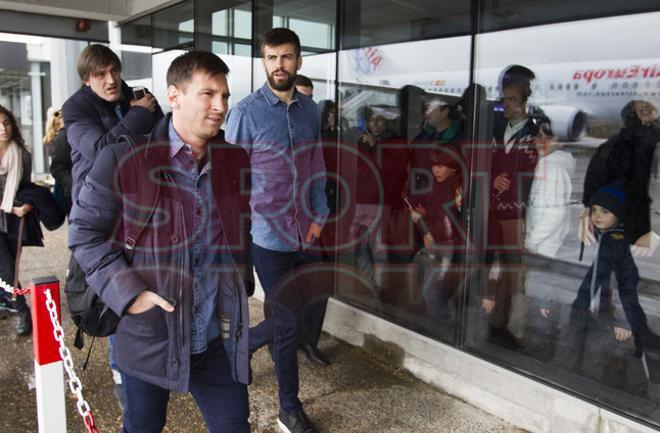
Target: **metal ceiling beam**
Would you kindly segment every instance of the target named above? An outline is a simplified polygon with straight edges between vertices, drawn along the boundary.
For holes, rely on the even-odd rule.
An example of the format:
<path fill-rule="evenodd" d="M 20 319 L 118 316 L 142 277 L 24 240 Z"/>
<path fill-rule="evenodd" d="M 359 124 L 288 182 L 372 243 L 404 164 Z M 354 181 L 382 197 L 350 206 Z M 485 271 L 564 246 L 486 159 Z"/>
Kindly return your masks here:
<path fill-rule="evenodd" d="M 120 22 L 165 6 L 181 2 L 183 0 L 117 0 L 113 1 L 105 0 L 87 0 L 83 2 L 76 0 L 0 0 L 0 10 L 5 10 L 36 14 L 75 18 L 83 18 L 104 21 L 116 21 Z"/>

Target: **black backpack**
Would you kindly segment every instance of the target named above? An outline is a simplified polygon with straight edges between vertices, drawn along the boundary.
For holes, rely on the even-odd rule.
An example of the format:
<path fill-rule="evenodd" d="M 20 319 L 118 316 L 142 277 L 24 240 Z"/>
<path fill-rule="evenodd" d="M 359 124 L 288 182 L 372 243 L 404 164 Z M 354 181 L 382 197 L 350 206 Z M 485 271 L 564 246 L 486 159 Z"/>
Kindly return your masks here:
<path fill-rule="evenodd" d="M 66 295 L 68 307 L 73 321 L 77 328 L 74 346 L 80 350 L 84 344 L 84 334 L 94 337 L 106 337 L 115 333 L 120 318 L 98 296 L 95 290 L 90 287 L 85 278 L 85 274 L 73 256 L 70 261 L 64 290 Z M 158 183 L 140 182 L 140 173 L 147 173 L 153 165 L 147 165 L 146 159 L 138 155 L 135 159 L 135 176 L 133 180 L 137 187 L 140 203 L 150 203 L 145 212 L 144 207 L 129 217 L 131 221 L 136 221 L 125 233 L 125 256 L 130 265 L 133 255 L 133 248 L 150 219 L 155 209 L 159 193 Z M 119 141 L 126 140 L 135 151 L 135 145 L 133 139 L 127 136 L 122 136 Z"/>

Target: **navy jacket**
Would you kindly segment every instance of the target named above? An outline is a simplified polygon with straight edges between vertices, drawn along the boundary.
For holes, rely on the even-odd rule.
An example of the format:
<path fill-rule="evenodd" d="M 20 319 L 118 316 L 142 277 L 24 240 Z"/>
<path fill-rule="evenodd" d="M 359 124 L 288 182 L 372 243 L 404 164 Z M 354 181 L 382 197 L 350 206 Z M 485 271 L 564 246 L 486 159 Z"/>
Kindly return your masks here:
<path fill-rule="evenodd" d="M 163 114 L 159 106 L 153 114 L 146 108 L 137 106 L 131 107 L 128 102 L 132 97 L 131 89 L 122 80 L 122 94 L 119 102 L 124 116 L 120 121 L 115 111 L 116 104 L 106 101 L 94 93 L 89 86 L 84 85 L 64 103 L 62 110 L 68 141 L 71 147 L 71 156 L 73 164 L 72 175 L 72 198 L 74 202 L 78 195 L 85 177 L 90 170 L 100 151 L 109 144 L 116 143 L 121 135 L 136 135 L 149 133 L 158 119 L 162 118 Z"/>
<path fill-rule="evenodd" d="M 637 289 L 639 278 L 638 270 L 631 253 L 628 239 L 624 233 L 624 229 L 621 225 L 597 234 L 598 240 L 594 262 L 580 285 L 577 298 L 574 302 L 575 308 L 588 309 L 591 302 L 592 285 L 594 295 L 599 287 L 609 287 L 610 276 L 613 271 L 617 281 L 620 300 L 627 320 L 633 332 L 638 332 L 642 323 L 646 320 L 638 300 Z M 623 325 L 620 319 L 618 324 Z"/>
<path fill-rule="evenodd" d="M 158 122 L 150 136 L 134 147 L 124 140 L 102 151 L 84 183 L 70 214 L 69 246 L 86 275 L 88 283 L 97 290 L 100 297 L 121 318 L 116 332 L 115 357 L 120 368 L 129 375 L 164 388 L 185 392 L 189 389 L 191 328 L 193 296 L 190 254 L 179 189 L 167 171 L 169 164 L 168 124 L 170 115 Z M 247 295 L 254 285 L 250 255 L 249 158 L 242 148 L 225 143 L 222 132 L 209 142 L 209 156 L 211 163 L 211 182 L 217 213 L 222 220 L 225 242 L 215 253 L 213 269 L 208 269 L 218 280 L 217 313 L 224 345 L 236 381 L 248 383 L 248 316 Z M 175 305 L 175 311 L 167 314 L 158 306 L 136 316 L 125 312 L 130 303 L 145 288 L 155 292 Z M 135 236 L 138 221 L 149 221 L 139 237 Z M 130 265 L 125 251 L 132 245 L 132 256 Z"/>

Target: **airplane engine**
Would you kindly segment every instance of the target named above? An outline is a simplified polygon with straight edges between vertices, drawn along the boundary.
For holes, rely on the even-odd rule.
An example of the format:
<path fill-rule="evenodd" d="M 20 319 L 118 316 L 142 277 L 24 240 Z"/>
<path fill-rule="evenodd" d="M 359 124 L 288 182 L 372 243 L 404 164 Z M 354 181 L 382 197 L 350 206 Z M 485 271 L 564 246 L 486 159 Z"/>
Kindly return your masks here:
<path fill-rule="evenodd" d="M 587 126 L 587 116 L 584 112 L 577 108 L 569 106 L 550 105 L 540 107 L 550 119 L 552 123 L 552 130 L 558 140 L 571 142 L 578 141 L 585 134 Z"/>

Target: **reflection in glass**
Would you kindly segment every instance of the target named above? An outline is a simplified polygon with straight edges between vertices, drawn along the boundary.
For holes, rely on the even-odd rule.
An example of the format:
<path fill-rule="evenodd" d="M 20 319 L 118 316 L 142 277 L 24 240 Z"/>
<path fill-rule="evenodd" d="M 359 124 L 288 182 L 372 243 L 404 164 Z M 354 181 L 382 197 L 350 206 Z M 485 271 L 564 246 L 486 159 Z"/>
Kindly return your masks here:
<path fill-rule="evenodd" d="M 465 231 L 463 220 L 463 190 L 468 172 L 465 160 L 464 102 L 460 97 L 468 82 L 468 49 L 459 54 L 461 47 L 468 48 L 469 38 L 455 38 L 450 40 L 362 48 L 340 52 L 340 101 L 338 109 L 341 150 L 339 171 L 352 200 L 345 217 L 337 223 L 340 240 L 348 240 L 339 261 L 354 273 L 337 284 L 338 296 L 345 301 L 357 304 L 425 333 L 447 341 L 453 341 L 463 278 Z M 457 54 L 451 57 L 436 56 L 430 64 L 427 52 L 441 52 Z M 440 93 L 444 87 L 449 93 Z"/>
<path fill-rule="evenodd" d="M 152 42 L 154 47 L 166 49 L 177 47 L 194 43 L 194 29 L 193 2 L 189 1 L 166 9 L 153 14 L 152 23 Z"/>
<path fill-rule="evenodd" d="M 658 226 L 657 201 L 660 188 L 653 175 L 660 134 L 657 119 L 658 96 L 653 94 L 653 67 L 657 62 L 657 53 L 636 38 L 636 29 L 650 25 L 657 13 L 488 33 L 477 36 L 477 68 L 474 81 L 488 86 L 497 79 L 499 101 L 491 100 L 486 120 L 477 133 L 492 139 L 473 145 L 472 193 L 476 193 L 472 212 L 485 217 L 474 220 L 473 234 L 486 232 L 488 242 L 472 253 L 466 336 L 466 345 L 523 371 L 656 423 L 660 418 L 647 408 L 657 407 L 660 352 L 659 265 L 653 254 Z M 600 34 L 616 26 L 619 51 L 598 47 L 574 35 Z M 602 225 L 600 212 L 622 202 L 623 216 L 608 225 Z M 523 64 L 534 73 L 510 72 L 513 64 Z M 519 47 L 514 56 L 507 50 L 509 42 Z M 503 26 L 502 16 L 495 18 Z"/>

